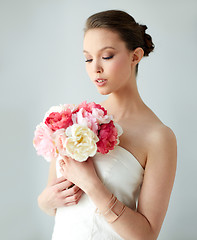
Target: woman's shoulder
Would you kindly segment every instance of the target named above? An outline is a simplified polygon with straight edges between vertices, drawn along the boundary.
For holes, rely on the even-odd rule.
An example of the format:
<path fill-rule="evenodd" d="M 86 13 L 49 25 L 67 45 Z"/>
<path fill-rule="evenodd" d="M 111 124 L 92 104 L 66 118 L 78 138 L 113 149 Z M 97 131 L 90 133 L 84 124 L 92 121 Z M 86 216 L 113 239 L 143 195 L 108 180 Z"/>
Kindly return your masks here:
<path fill-rule="evenodd" d="M 149 113 L 147 119 L 147 126 L 149 129 L 147 132 L 147 136 L 149 143 L 153 142 L 151 143 L 159 144 L 160 142 L 168 140 L 168 141 L 172 141 L 176 140 L 176 137 L 174 132 L 170 127 L 163 123 L 155 113 L 151 110 L 149 110 Z"/>
<path fill-rule="evenodd" d="M 144 151 L 144 155 L 146 156 L 147 161 L 149 156 L 154 155 L 157 159 L 161 154 L 166 155 L 166 159 L 167 158 L 167 152 L 170 153 L 175 154 L 177 150 L 177 141 L 176 136 L 174 132 L 170 127 L 163 123 L 157 115 L 150 109 L 147 113 L 142 116 L 139 121 L 139 125 L 137 126 L 139 135 L 139 139 L 141 143 L 141 147 Z"/>
<path fill-rule="evenodd" d="M 149 158 L 150 159 L 155 159 L 157 162 L 160 158 L 160 160 L 163 161 L 162 159 L 167 159 L 164 161 L 172 161 L 172 158 L 176 160 L 177 148 L 177 141 L 176 136 L 174 132 L 170 127 L 165 124 L 153 113 L 152 123 L 150 117 L 149 129 L 146 133 L 146 137 L 147 149 L 146 147 L 147 153 L 147 162 Z"/>
<path fill-rule="evenodd" d="M 173 130 L 168 126 L 163 123 L 161 123 L 152 127 L 151 131 L 149 131 L 147 135 L 148 141 L 151 147 L 152 146 L 157 147 L 159 145 L 161 145 L 165 143 L 169 145 L 176 141 L 176 136 Z"/>

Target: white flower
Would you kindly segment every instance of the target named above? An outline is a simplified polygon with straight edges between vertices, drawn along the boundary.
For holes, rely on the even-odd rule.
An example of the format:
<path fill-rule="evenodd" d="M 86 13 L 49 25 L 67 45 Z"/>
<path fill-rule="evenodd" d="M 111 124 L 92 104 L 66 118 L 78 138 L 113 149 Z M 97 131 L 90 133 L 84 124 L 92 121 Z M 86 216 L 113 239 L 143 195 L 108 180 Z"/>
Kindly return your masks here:
<path fill-rule="evenodd" d="M 122 135 L 123 133 L 123 129 L 122 128 L 118 123 L 114 122 L 114 126 L 116 127 L 117 131 L 118 137 Z"/>
<path fill-rule="evenodd" d="M 66 150 L 69 156 L 74 159 L 80 162 L 86 161 L 88 157 L 91 157 L 95 155 L 97 151 L 97 147 L 96 142 L 99 141 L 99 140 L 96 134 L 86 126 L 82 126 L 78 124 L 74 124 L 66 129 L 66 135 L 68 136 L 66 142 Z"/>
<path fill-rule="evenodd" d="M 119 145 L 120 141 L 119 138 L 123 133 L 123 129 L 122 128 L 119 124 L 114 122 L 114 126 L 116 127 L 118 136 L 116 145 Z"/>

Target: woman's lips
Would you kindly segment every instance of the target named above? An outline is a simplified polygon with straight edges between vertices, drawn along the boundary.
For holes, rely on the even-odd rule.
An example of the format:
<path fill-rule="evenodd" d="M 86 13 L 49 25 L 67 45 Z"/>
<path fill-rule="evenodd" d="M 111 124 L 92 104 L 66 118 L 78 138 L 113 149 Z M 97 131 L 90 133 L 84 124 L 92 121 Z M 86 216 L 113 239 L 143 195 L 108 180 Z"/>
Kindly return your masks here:
<path fill-rule="evenodd" d="M 106 84 L 107 80 L 108 79 L 97 78 L 95 81 L 97 86 L 104 86 Z"/>

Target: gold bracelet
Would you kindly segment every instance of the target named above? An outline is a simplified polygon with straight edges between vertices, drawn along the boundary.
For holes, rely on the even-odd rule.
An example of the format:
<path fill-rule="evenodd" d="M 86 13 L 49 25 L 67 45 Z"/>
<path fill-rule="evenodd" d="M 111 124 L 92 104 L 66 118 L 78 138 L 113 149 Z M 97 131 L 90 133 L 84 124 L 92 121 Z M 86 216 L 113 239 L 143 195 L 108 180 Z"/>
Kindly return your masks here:
<path fill-rule="evenodd" d="M 111 209 L 116 205 L 117 201 L 118 201 L 116 197 L 115 196 L 115 201 L 111 207 L 104 213 L 103 212 L 103 216 L 107 215 L 108 212 L 113 210 Z"/>
<path fill-rule="evenodd" d="M 123 213 L 125 211 L 126 207 L 123 203 L 119 201 L 120 202 L 116 201 L 114 205 L 113 203 L 113 206 L 109 209 L 108 214 L 105 215 L 105 217 L 107 221 L 107 222 L 112 223 L 116 221 Z M 122 207 L 120 212 L 118 213 L 116 213 L 113 209 L 116 205 L 118 202 Z"/>
<path fill-rule="evenodd" d="M 107 207 L 105 207 L 105 208 L 101 213 L 101 210 L 100 212 L 98 208 L 96 208 L 96 213 L 103 214 L 104 211 L 108 210 L 108 206 L 110 205 L 112 201 L 116 199 L 116 198 L 112 193 L 112 195 L 109 202 L 107 203 Z"/>
<path fill-rule="evenodd" d="M 114 214 L 115 215 L 116 215 L 114 219 L 112 220 L 108 220 L 108 223 L 113 223 L 122 215 L 126 208 L 126 207 L 124 204 L 123 207 L 121 211 L 118 215 L 114 212 L 111 210 Z"/>
<path fill-rule="evenodd" d="M 108 223 L 113 223 L 122 215 L 126 208 L 126 207 L 123 203 L 119 201 L 119 202 L 122 206 L 122 208 L 119 214 L 113 211 L 113 209 L 116 205 L 118 203 L 118 199 L 112 194 L 112 195 L 109 202 L 108 202 L 107 206 L 104 211 L 99 212 L 98 209 L 99 208 L 96 208 L 96 212 L 103 215 L 106 219 Z"/>

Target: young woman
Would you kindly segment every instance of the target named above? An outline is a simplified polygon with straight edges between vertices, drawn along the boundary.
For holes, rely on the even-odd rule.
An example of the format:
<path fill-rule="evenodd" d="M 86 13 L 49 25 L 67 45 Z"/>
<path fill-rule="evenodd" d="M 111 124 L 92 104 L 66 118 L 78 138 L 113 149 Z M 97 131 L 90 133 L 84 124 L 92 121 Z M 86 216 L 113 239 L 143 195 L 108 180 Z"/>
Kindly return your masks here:
<path fill-rule="evenodd" d="M 109 96 L 101 104 L 123 129 L 119 146 L 106 155 L 97 154 L 85 162 L 80 163 L 70 158 L 61 161 L 60 165 L 52 160 L 49 175 L 48 185 L 38 198 L 39 207 L 50 215 L 56 215 L 53 240 L 87 240 L 91 239 L 98 240 L 116 240 L 120 239 L 137 240 L 152 240 L 157 239 L 167 210 L 175 176 L 177 157 L 177 151 L 176 138 L 172 130 L 161 122 L 160 120 L 142 100 L 137 89 L 136 78 L 139 63 L 143 56 L 148 56 L 154 48 L 151 37 L 146 32 L 147 26 L 138 24 L 127 12 L 111 10 L 94 14 L 87 19 L 84 37 L 84 53 L 86 60 L 86 70 L 91 80 L 96 86 L 100 94 Z"/>

